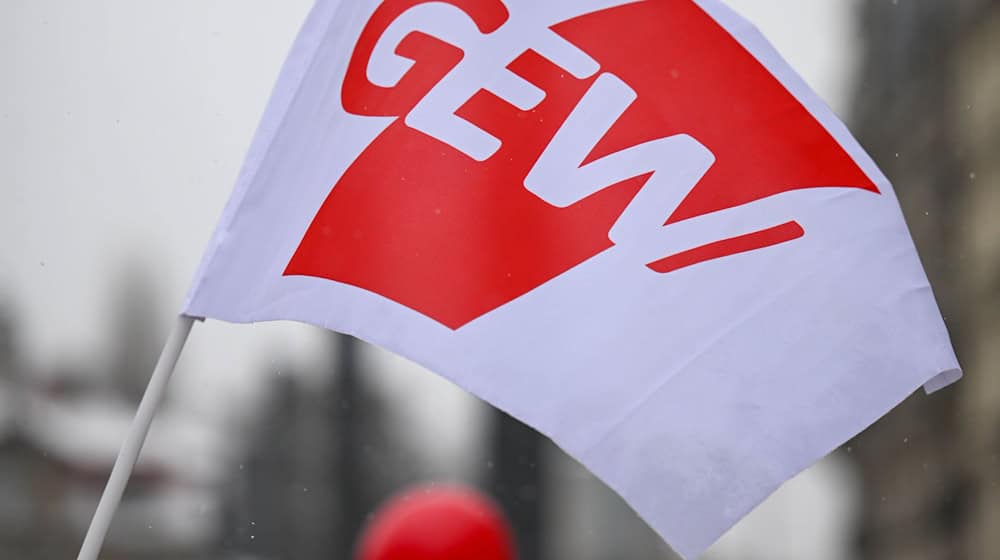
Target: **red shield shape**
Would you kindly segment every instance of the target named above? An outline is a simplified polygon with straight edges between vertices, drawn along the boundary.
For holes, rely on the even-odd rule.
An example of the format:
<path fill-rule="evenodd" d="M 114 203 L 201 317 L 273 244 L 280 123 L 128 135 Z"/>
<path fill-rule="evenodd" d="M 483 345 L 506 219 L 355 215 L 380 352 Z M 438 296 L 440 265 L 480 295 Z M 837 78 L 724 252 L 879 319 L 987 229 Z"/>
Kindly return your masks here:
<path fill-rule="evenodd" d="M 555 207 L 525 189 L 524 178 L 595 78 L 579 79 L 529 49 L 507 67 L 545 92 L 543 102 L 525 111 L 482 89 L 455 114 L 501 140 L 500 150 L 481 162 L 397 119 L 364 150 L 342 176 L 319 209 L 284 274 L 320 277 L 366 289 L 398 302 L 454 329 L 516 298 L 613 246 L 607 232 L 649 175 L 614 184 L 568 207 Z M 671 223 L 751 202 L 788 190 L 828 186 L 853 187 L 878 193 L 878 189 L 832 136 L 764 66 L 692 0 L 647 0 L 587 14 L 558 24 L 551 29 L 631 86 L 639 96 L 591 152 L 589 161 L 654 139 L 688 133 L 711 150 L 717 161 L 664 223 Z M 397 86 L 386 88 L 369 83 L 365 71 L 376 41 L 397 16 L 426 0 L 388 0 L 377 9 L 358 40 L 341 92 L 345 110 L 353 114 L 402 117 L 463 59 L 462 49 L 423 33 L 409 33 L 395 51 L 415 62 Z M 804 234 L 798 224 L 792 222 L 699 247 L 647 264 L 651 270 L 664 273 L 692 264 L 792 240 Z M 484 34 L 494 32 L 510 17 L 501 0 L 447 0 L 468 14 Z"/>

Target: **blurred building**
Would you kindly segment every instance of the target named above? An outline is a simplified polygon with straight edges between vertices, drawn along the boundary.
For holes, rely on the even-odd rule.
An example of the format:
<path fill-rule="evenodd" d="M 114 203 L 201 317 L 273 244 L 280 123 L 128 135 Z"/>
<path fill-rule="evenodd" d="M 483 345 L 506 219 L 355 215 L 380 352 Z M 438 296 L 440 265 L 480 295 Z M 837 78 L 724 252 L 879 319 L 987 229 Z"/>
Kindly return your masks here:
<path fill-rule="evenodd" d="M 422 464 L 402 438 L 405 428 L 393 424 L 381 395 L 371 387 L 361 356 L 367 348 L 351 336 L 333 334 L 332 370 L 308 375 L 284 366 L 266 384 L 266 399 L 253 420 L 252 441 L 241 460 L 238 472 L 231 472 L 226 481 L 226 519 L 220 549 L 238 554 L 240 558 L 316 560 L 331 558 L 352 558 L 356 539 L 367 519 L 381 502 L 403 487 L 421 480 Z"/>
<path fill-rule="evenodd" d="M 853 130 L 893 182 L 965 370 L 964 381 L 931 397 L 917 394 L 859 438 L 850 446 L 863 471 L 865 515 L 859 545 L 864 558 L 883 560 L 942 560 L 1000 558 L 1000 429 L 1000 218 L 1000 48 L 1000 0 L 880 0 L 859 3 L 865 49 L 855 103 Z"/>
<path fill-rule="evenodd" d="M 0 497 L 0 558 L 28 560 L 75 557 L 135 409 L 119 389 L 120 378 L 104 373 L 95 363 L 38 372 L 19 358 L 16 319 L 13 314 L 0 309 Z M 193 419 L 182 408 L 167 405 L 158 417 L 105 542 L 103 559 L 196 560 L 212 558 L 221 522 L 221 481 L 239 443 L 239 434 L 227 434 L 225 427 Z M 112 355 L 111 362 L 119 365 L 128 360 Z"/>

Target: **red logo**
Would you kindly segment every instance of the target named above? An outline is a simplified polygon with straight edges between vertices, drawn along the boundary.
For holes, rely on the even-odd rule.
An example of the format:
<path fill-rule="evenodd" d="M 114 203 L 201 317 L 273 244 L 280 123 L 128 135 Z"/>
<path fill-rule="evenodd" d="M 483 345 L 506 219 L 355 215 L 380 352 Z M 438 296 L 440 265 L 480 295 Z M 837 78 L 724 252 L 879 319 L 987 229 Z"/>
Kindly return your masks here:
<path fill-rule="evenodd" d="M 657 227 L 735 207 L 790 190 L 827 186 L 851 186 L 877 193 L 878 189 L 831 135 L 809 113 L 745 48 L 691 0 L 605 1 L 611 7 L 532 30 L 499 0 L 387 0 L 372 14 L 355 47 L 341 91 L 344 109 L 354 115 L 397 118 L 353 161 L 319 209 L 284 274 L 321 277 L 373 291 L 455 329 L 537 287 L 615 245 L 636 194 L 655 192 L 657 178 L 671 178 L 671 168 L 659 169 L 658 151 L 687 162 L 686 152 L 670 152 L 675 144 L 701 149 L 707 159 L 680 198 L 660 209 Z M 805 233 L 798 223 L 786 220 L 767 228 L 662 255 L 640 264 L 660 273 L 797 239 Z M 584 156 L 562 174 L 557 157 L 584 141 L 573 130 L 593 114 L 610 117 L 604 129 L 597 123 Z M 568 191 L 546 191 L 545 177 L 566 178 Z M 602 173 L 617 157 L 625 174 Z M 524 43 L 506 56 L 504 49 L 520 39 Z M 500 73 L 486 71 L 499 60 Z M 479 75 L 487 81 L 470 90 Z M 615 181 L 599 185 L 601 176 Z"/>

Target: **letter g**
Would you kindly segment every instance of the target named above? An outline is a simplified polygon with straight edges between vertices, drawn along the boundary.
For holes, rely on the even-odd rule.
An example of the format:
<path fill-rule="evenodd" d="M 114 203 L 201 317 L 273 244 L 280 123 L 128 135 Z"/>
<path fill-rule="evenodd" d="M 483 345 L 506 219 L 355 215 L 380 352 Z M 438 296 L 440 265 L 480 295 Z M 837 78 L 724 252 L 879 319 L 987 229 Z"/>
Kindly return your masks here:
<path fill-rule="evenodd" d="M 461 61 L 464 55 L 461 45 L 494 31 L 507 21 L 509 13 L 501 0 L 386 0 L 376 9 L 363 30 L 350 60 L 341 93 L 344 109 L 350 113 L 371 116 L 401 116 L 406 114 Z"/>

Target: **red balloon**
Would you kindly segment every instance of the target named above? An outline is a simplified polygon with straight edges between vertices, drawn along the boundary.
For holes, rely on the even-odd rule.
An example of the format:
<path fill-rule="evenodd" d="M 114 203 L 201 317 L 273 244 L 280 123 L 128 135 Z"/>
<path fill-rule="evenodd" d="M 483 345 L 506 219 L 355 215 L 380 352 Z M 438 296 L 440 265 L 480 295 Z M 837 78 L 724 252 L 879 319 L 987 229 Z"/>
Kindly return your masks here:
<path fill-rule="evenodd" d="M 440 486 L 434 485 L 414 488 L 392 499 L 381 507 L 364 530 L 357 549 L 357 560 L 509 560 L 515 559 L 513 540 L 508 524 L 497 506 L 490 500 L 475 490 L 459 486 Z"/>

